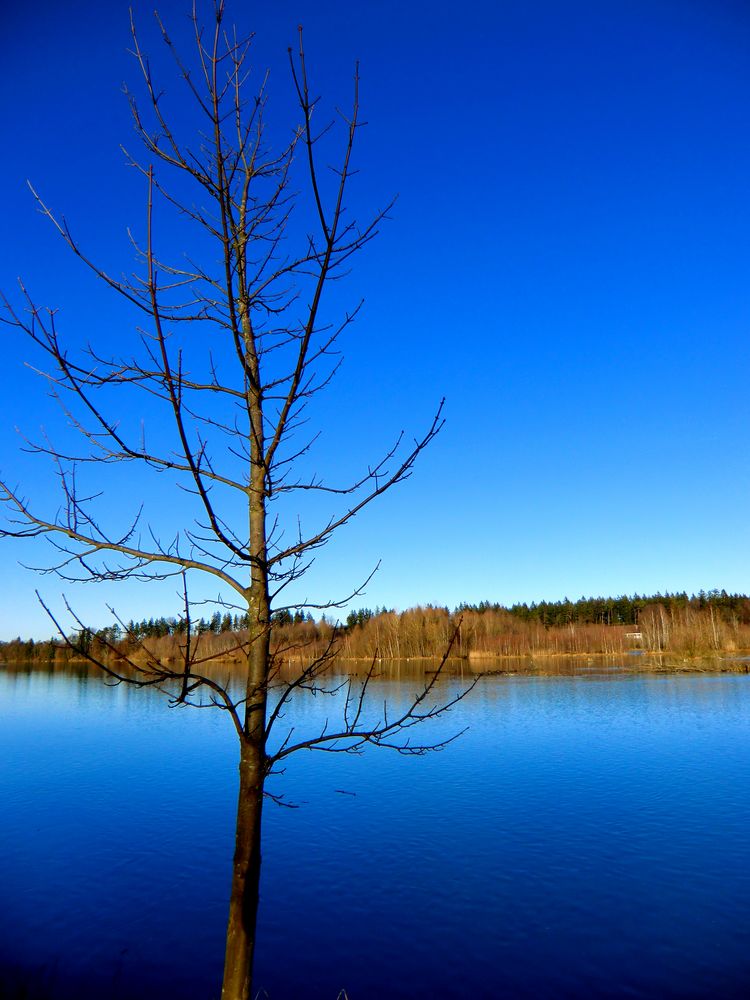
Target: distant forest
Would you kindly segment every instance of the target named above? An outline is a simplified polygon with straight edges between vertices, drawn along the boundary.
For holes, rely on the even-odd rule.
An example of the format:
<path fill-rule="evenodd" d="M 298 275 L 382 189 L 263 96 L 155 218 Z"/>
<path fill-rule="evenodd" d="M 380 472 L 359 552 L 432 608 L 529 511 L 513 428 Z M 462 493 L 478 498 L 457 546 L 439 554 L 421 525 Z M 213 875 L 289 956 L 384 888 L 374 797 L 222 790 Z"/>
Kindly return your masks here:
<path fill-rule="evenodd" d="M 382 657 L 391 659 L 441 656 L 460 620 L 461 626 L 454 653 L 468 659 L 487 656 L 520 656 L 554 654 L 617 654 L 633 648 L 697 655 L 701 653 L 750 649 L 750 597 L 714 590 L 691 595 L 683 593 L 586 598 L 504 606 L 498 603 L 461 604 L 453 610 L 438 606 L 418 607 L 402 612 L 380 607 L 352 610 L 342 624 L 324 615 L 317 620 L 303 610 L 276 611 L 272 620 L 274 649 L 289 660 L 320 652 L 335 631 L 342 656 L 356 658 Z M 177 656 L 188 626 L 182 617 L 159 617 L 91 630 L 70 637 L 80 650 L 95 655 L 135 654 L 141 646 L 153 655 L 167 659 Z M 247 623 L 242 615 L 217 612 L 210 618 L 193 620 L 190 630 L 206 656 L 242 657 Z M 59 638 L 41 642 L 18 639 L 0 644 L 0 659 L 8 662 L 69 660 L 77 655 Z"/>
<path fill-rule="evenodd" d="M 639 624 L 639 615 L 647 607 L 659 605 L 667 609 L 683 609 L 703 610 L 710 606 L 727 614 L 740 616 L 745 622 L 750 623 L 750 598 L 742 594 L 729 594 L 724 590 L 703 591 L 689 596 L 686 592 L 658 594 L 648 596 L 590 597 L 571 601 L 567 598 L 554 602 L 548 602 L 515 604 L 506 609 L 502 605 L 483 602 L 477 605 L 460 605 L 455 611 L 500 611 L 505 610 L 525 622 L 537 622 L 547 627 L 575 624 L 635 625 Z"/>

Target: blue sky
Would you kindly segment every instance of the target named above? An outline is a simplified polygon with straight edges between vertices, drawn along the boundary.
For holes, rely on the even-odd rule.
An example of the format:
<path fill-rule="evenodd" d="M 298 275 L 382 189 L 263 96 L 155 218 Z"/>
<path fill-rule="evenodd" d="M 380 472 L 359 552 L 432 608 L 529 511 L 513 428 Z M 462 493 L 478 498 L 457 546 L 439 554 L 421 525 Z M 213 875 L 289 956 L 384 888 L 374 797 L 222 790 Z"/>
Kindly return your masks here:
<path fill-rule="evenodd" d="M 361 59 L 361 100 L 367 124 L 358 152 L 359 173 L 349 202 L 362 216 L 399 194 L 391 220 L 362 256 L 336 302 L 366 301 L 363 315 L 347 338 L 343 370 L 314 415 L 323 433 L 317 459 L 335 477 L 376 456 L 397 430 L 422 430 L 444 394 L 447 423 L 409 481 L 363 515 L 322 552 L 298 598 L 335 598 L 357 584 L 379 559 L 382 566 L 357 605 L 514 601 L 717 587 L 748 592 L 750 283 L 750 9 L 727 0 L 535 3 L 278 2 L 264 5 L 229 4 L 241 24 L 256 30 L 254 65 L 270 68 L 271 110 L 287 128 L 292 97 L 285 52 L 303 23 L 312 77 L 329 108 L 348 102 L 353 60 Z M 3 5 L 0 20 L 6 42 L 0 86 L 7 143 L 0 165 L 5 240 L 0 244 L 0 288 L 9 293 L 20 274 L 42 302 L 58 307 L 72 339 L 112 345 L 130 337 L 132 318 L 92 283 L 37 212 L 25 185 L 27 177 L 54 209 L 65 214 L 81 241 L 116 271 L 131 265 L 125 229 L 143 222 L 143 188 L 118 148 L 134 144 L 121 84 L 138 84 L 129 48 L 127 2 Z M 55 606 L 64 591 L 90 620 L 104 625 L 108 601 L 128 618 L 177 611 L 173 587 L 74 588 L 23 569 L 18 562 L 45 563 L 41 547 L 8 541 L 1 544 L 0 638 L 51 631 L 32 594 L 37 586 Z M 15 428 L 63 430 L 38 378 L 24 365 L 35 358 L 16 331 L 2 329 L 0 471 L 33 495 L 48 489 L 48 471 L 20 452 Z M 129 491 L 170 509 L 161 483 L 121 482 L 111 508 L 124 511 Z M 135 2 L 136 16 L 166 87 L 173 83 L 151 29 L 150 3 Z M 185 36 L 187 3 L 170 0 L 159 7 L 175 39 Z"/>

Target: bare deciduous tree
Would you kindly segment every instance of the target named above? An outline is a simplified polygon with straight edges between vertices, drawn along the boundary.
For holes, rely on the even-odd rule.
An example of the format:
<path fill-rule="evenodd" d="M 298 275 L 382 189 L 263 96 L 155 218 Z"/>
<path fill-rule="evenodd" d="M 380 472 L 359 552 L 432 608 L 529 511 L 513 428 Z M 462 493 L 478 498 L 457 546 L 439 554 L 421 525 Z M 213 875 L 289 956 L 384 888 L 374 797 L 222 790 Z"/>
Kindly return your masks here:
<path fill-rule="evenodd" d="M 333 176 L 319 162 L 330 125 L 315 126 L 318 101 L 312 95 L 302 40 L 288 58 L 300 117 L 280 150 L 266 132 L 266 80 L 250 92 L 247 39 L 225 25 L 224 0 L 216 0 L 211 29 L 205 32 L 194 10 L 195 47 L 186 61 L 156 17 L 198 121 L 191 142 L 181 138 L 165 110 L 164 99 L 131 22 L 134 55 L 145 86 L 145 101 L 128 95 L 135 128 L 146 158 L 127 157 L 143 177 L 147 209 L 143 237 L 131 236 L 140 267 L 133 277 L 115 277 L 89 257 L 63 218 L 56 216 L 35 192 L 38 205 L 76 256 L 140 316 L 131 348 L 112 354 L 112 336 L 74 353 L 64 345 L 55 311 L 40 307 L 22 282 L 20 299 L 5 301 L 5 322 L 24 331 L 46 357 L 45 378 L 82 444 L 76 449 L 44 439 L 30 446 L 54 463 L 61 496 L 51 509 L 6 481 L 0 488 L 10 518 L 5 536 L 46 538 L 57 550 L 51 570 L 66 579 L 155 581 L 175 576 L 184 600 L 180 661 L 167 663 L 146 648 L 131 656 L 114 642 L 95 655 L 81 637 L 91 632 L 66 602 L 77 632 L 67 639 L 114 680 L 160 689 L 177 704 L 215 705 L 226 713 L 236 729 L 240 751 L 236 839 L 222 997 L 226 1000 L 250 997 L 260 866 L 261 816 L 266 778 L 280 762 L 299 749 L 357 752 L 369 743 L 415 754 L 436 747 L 411 738 L 413 727 L 447 710 L 457 699 L 441 701 L 435 686 L 449 652 L 408 706 L 393 715 L 368 708 L 367 695 L 376 660 L 360 678 L 349 678 L 340 696 L 343 712 L 338 723 L 304 739 L 280 730 L 288 703 L 301 693 L 332 691 L 331 664 L 337 649 L 336 629 L 325 649 L 289 675 L 271 646 L 272 610 L 285 607 L 285 590 L 305 573 L 316 550 L 373 501 L 409 476 L 417 458 L 442 427 L 442 402 L 422 434 L 409 444 L 401 437 L 354 482 L 341 486 L 305 472 L 314 438 L 306 435 L 305 408 L 336 372 L 336 341 L 356 316 L 359 306 L 333 324 L 322 315 L 330 283 L 345 273 L 353 257 L 375 236 L 389 206 L 361 224 L 346 212 L 345 202 L 360 119 L 357 70 L 349 114 L 339 116 L 343 132 Z M 139 508 L 126 526 L 112 532 L 103 486 L 107 467 L 124 463 L 166 478 L 194 503 L 194 516 L 168 536 Z M 197 573 L 217 581 L 221 606 L 245 614 L 248 627 L 236 640 L 246 668 L 246 684 L 240 693 L 211 670 L 192 627 L 188 582 Z M 295 495 L 325 494 L 338 508 L 308 533 L 288 518 Z M 173 258 L 159 248 L 160 219 L 172 211 L 195 236 L 189 252 Z M 161 408 L 164 418 L 148 436 L 134 431 L 126 414 Z M 82 486 L 93 469 L 97 493 Z M 67 631 L 45 604 L 63 636 Z"/>

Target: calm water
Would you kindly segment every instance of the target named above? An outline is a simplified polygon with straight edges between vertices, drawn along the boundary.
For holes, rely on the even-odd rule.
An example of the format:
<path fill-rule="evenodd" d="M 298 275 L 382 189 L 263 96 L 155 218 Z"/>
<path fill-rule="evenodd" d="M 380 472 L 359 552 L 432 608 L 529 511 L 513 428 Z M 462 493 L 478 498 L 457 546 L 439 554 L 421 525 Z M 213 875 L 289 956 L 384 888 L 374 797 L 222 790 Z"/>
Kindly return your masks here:
<path fill-rule="evenodd" d="M 594 676 L 489 679 L 451 716 L 447 727 L 472 729 L 446 752 L 418 759 L 379 751 L 357 758 L 302 754 L 273 785 L 301 808 L 267 806 L 257 982 L 272 1000 L 334 998 L 345 987 L 351 1000 L 417 997 L 729 997 L 750 995 L 750 678 L 746 676 Z M 89 679 L 0 672 L 0 997 L 210 998 L 218 995 L 229 875 L 235 788 L 235 739 L 224 717 L 213 711 L 168 710 L 158 696 Z M 318 725 L 332 702 L 320 699 L 297 714 L 296 724 Z M 395 701 L 405 694 L 392 682 L 386 691 Z"/>

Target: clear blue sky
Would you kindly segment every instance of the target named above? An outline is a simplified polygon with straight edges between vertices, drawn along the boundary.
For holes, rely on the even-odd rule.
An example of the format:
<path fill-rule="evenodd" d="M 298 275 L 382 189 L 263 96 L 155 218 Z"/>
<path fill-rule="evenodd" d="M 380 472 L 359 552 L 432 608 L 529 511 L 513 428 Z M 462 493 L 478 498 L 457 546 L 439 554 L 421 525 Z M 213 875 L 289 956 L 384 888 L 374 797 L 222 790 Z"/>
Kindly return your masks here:
<path fill-rule="evenodd" d="M 447 424 L 409 481 L 364 515 L 323 552 L 299 598 L 341 595 L 382 559 L 381 569 L 357 604 L 404 607 L 424 602 L 512 601 L 715 587 L 750 591 L 750 396 L 750 6 L 738 0 L 425 3 L 280 0 L 265 4 L 229 3 L 240 22 L 256 31 L 254 64 L 270 68 L 271 115 L 285 115 L 291 98 L 285 51 L 302 22 L 314 85 L 330 106 L 348 101 L 352 62 L 361 59 L 361 99 L 367 121 L 352 204 L 362 214 L 399 194 L 392 220 L 359 261 L 345 289 L 352 303 L 365 296 L 365 313 L 346 343 L 346 363 L 327 400 L 315 411 L 323 432 L 319 465 L 343 474 L 362 454 L 371 459 L 399 428 L 423 429 L 439 397 L 447 396 Z M 5 41 L 0 81 L 6 143 L 0 163 L 4 239 L 0 245 L 0 286 L 10 293 L 19 274 L 80 338 L 111 345 L 126 339 L 133 324 L 89 279 L 36 212 L 25 179 L 72 223 L 81 241 L 116 270 L 131 266 L 125 230 L 143 219 L 143 187 L 124 165 L 118 144 L 134 144 L 121 82 L 138 83 L 129 45 L 127 1 L 2 4 L 0 23 Z M 1 545 L 0 638 L 51 631 L 32 594 L 37 585 L 54 605 L 64 590 L 91 621 L 106 624 L 105 600 L 134 617 L 177 611 L 173 588 L 75 588 L 20 568 L 17 561 L 45 562 L 41 548 L 8 541 Z M 47 489 L 48 476 L 20 451 L 14 425 L 29 433 L 61 422 L 25 362 L 34 358 L 16 331 L 2 329 L 0 470 L 32 493 Z M 159 7 L 176 40 L 185 34 L 188 0 L 168 0 Z M 153 2 L 133 4 L 157 66 L 164 66 L 150 24 Z M 129 484 L 134 498 L 163 487 L 139 479 Z M 172 87 L 170 67 L 159 74 Z"/>

